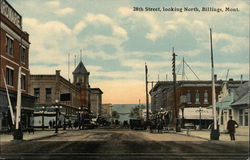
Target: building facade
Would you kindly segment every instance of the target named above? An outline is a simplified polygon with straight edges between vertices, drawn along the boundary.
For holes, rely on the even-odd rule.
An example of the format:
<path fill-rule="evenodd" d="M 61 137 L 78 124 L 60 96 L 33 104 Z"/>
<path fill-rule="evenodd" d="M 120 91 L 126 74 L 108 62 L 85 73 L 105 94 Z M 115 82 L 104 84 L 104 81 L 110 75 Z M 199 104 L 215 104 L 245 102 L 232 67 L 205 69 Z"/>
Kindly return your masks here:
<path fill-rule="evenodd" d="M 61 106 L 60 111 L 61 118 L 59 118 L 61 122 L 65 120 L 69 120 L 73 121 L 80 120 L 81 114 L 86 110 L 90 113 L 98 114 L 100 112 L 102 103 L 102 91 L 98 88 L 90 88 L 89 81 L 89 73 L 86 69 L 82 62 L 80 62 L 72 74 L 73 74 L 73 83 L 67 80 L 60 75 L 60 70 L 57 70 L 54 75 L 46 75 L 42 74 L 38 75 L 30 75 L 30 93 L 36 97 L 35 110 L 35 124 L 41 127 L 43 123 L 46 128 L 49 124 L 49 120 L 55 120 L 56 112 L 55 106 Z M 45 120 L 43 116 L 46 116 Z"/>
<path fill-rule="evenodd" d="M 4 79 L 5 78 L 8 88 L 11 102 L 14 112 L 16 107 L 17 97 L 18 79 L 19 67 L 21 67 L 21 88 L 22 92 L 21 115 L 21 124 L 23 128 L 29 127 L 30 122 L 34 109 L 34 97 L 29 95 L 29 88 L 28 88 L 30 72 L 29 67 L 29 49 L 30 45 L 29 38 L 29 34 L 22 30 L 22 16 L 5 0 L 0 0 L 0 69 L 0 106 L 1 110 L 0 115 L 0 130 L 6 130 L 11 125 L 11 121 L 10 112 L 8 107 L 8 103 Z"/>
<path fill-rule="evenodd" d="M 114 106 L 110 103 L 106 104 L 102 104 L 101 115 L 103 117 L 110 120 L 112 117 L 112 106 Z"/>
<path fill-rule="evenodd" d="M 192 123 L 195 125 L 201 125 L 198 123 L 202 123 L 201 126 L 206 129 L 212 121 L 212 108 L 208 108 L 212 103 L 212 90 L 211 81 L 176 81 L 176 110 L 174 104 L 174 100 L 173 81 L 166 81 L 164 82 L 159 82 L 154 86 L 150 92 L 151 98 L 151 109 L 153 113 L 159 112 L 163 109 L 168 112 L 169 116 L 169 120 L 171 124 L 176 124 L 176 118 L 182 119 L 182 124 L 187 123 Z M 221 90 L 222 81 L 216 81 L 215 87 L 216 93 L 216 101 L 218 101 L 218 96 Z M 240 85 L 240 81 L 235 81 L 231 80 L 229 83 L 230 86 L 234 88 L 238 87 Z M 199 116 L 201 111 L 202 116 L 203 117 Z"/>
<path fill-rule="evenodd" d="M 249 96 L 250 92 L 249 91 L 250 87 L 249 82 L 246 82 L 242 84 L 237 88 L 231 88 L 226 84 L 228 83 L 224 83 L 223 88 L 221 92 L 219 101 L 216 104 L 217 109 L 218 113 L 220 129 L 221 132 L 227 132 L 227 123 L 229 119 L 229 116 L 232 116 L 233 120 L 234 120 L 239 124 L 239 128 L 236 129 L 236 133 L 242 135 L 249 135 L 248 130 L 249 132 L 249 117 L 250 119 L 249 112 L 249 103 L 250 101 Z"/>
<path fill-rule="evenodd" d="M 90 96 L 90 102 L 91 106 L 90 109 L 93 114 L 97 117 L 100 115 L 101 115 L 102 111 L 101 112 L 102 106 L 102 97 L 103 91 L 102 93 L 101 89 L 97 88 L 91 88 L 90 91 L 91 89 Z"/>
<path fill-rule="evenodd" d="M 37 119 L 41 119 L 41 116 L 45 116 L 45 126 L 48 126 L 49 122 L 49 120 L 55 119 L 56 114 L 55 109 L 56 111 L 55 106 L 62 106 L 62 108 L 60 108 L 60 114 L 64 116 L 64 118 L 71 119 L 77 119 L 77 113 L 81 104 L 79 95 L 80 91 L 80 88 L 73 84 L 68 81 L 60 75 L 60 70 L 56 70 L 56 73 L 53 75 L 30 75 L 30 92 L 35 98 L 35 117 L 40 117 Z M 35 125 L 41 126 L 42 122 L 40 120 L 40 123 L 35 122 Z"/>

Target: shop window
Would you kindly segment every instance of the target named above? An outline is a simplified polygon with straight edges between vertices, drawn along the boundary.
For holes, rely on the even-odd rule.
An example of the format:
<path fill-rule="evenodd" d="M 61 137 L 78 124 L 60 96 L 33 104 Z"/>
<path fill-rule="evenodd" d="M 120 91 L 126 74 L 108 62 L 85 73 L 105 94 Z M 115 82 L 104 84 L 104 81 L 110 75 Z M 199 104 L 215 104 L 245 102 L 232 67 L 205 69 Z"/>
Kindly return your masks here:
<path fill-rule="evenodd" d="M 51 94 L 51 88 L 46 88 L 46 102 L 51 102 L 52 101 Z"/>
<path fill-rule="evenodd" d="M 6 69 L 6 81 L 7 85 L 13 86 L 14 70 L 13 69 L 7 68 Z"/>
<path fill-rule="evenodd" d="M 8 36 L 6 36 L 6 53 L 9 55 L 13 56 L 14 52 L 14 43 L 13 39 L 12 39 Z"/>

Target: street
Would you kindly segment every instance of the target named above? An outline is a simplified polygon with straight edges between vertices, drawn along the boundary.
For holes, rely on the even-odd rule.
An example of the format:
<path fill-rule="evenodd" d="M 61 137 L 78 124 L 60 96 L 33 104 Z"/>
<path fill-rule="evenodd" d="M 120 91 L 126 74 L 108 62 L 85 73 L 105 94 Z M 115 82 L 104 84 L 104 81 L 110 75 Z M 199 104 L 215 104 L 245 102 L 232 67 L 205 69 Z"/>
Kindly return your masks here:
<path fill-rule="evenodd" d="M 14 142 L 1 142 L 1 159 L 216 159 L 247 159 L 248 151 L 248 142 L 234 142 L 208 141 L 203 139 L 185 136 L 186 135 L 180 135 L 173 133 L 151 133 L 144 131 L 138 131 L 123 129 L 97 129 L 93 130 L 71 130 L 53 137 L 30 141 Z"/>

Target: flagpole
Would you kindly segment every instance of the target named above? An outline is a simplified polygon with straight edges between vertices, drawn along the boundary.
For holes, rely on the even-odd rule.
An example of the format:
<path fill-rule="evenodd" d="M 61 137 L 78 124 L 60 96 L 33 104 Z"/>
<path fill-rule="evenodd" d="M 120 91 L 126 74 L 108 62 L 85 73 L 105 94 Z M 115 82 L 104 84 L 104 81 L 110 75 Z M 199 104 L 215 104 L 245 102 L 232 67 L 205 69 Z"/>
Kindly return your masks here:
<path fill-rule="evenodd" d="M 12 106 L 10 99 L 10 98 L 7 85 L 5 77 L 3 70 L 2 68 L 2 70 L 4 83 L 5 85 L 7 97 L 9 105 L 8 104 L 10 111 L 12 123 L 13 127 L 15 124 L 15 119 Z"/>
<path fill-rule="evenodd" d="M 212 74 L 211 76 L 212 80 L 212 100 L 213 116 L 213 127 L 211 131 L 211 135 L 210 136 L 211 140 L 219 140 L 219 128 L 217 126 L 216 108 L 216 99 L 215 86 L 214 69 L 213 53 L 212 38 L 212 30 L 210 27 L 210 36 L 211 52 L 211 66 L 212 72 L 211 70 Z"/>

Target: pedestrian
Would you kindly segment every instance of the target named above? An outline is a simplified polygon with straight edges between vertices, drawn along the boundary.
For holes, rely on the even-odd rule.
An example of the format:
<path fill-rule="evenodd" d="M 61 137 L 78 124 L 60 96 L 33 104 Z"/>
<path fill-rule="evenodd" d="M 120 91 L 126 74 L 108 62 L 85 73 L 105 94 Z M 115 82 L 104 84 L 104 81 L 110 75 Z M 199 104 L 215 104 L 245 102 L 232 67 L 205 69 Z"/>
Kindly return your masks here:
<path fill-rule="evenodd" d="M 70 119 L 68 122 L 68 127 L 72 129 L 73 129 L 72 124 Z"/>
<path fill-rule="evenodd" d="M 52 123 L 53 129 L 55 126 L 55 122 L 53 118 Z"/>
<path fill-rule="evenodd" d="M 53 125 L 51 120 L 50 119 L 49 124 L 50 130 L 52 128 L 52 124 Z"/>
<path fill-rule="evenodd" d="M 232 120 L 232 116 L 229 116 L 229 121 L 227 123 L 227 129 L 230 136 L 231 140 L 235 140 L 235 128 L 238 128 L 239 125 L 238 124 L 236 121 Z"/>
<path fill-rule="evenodd" d="M 77 129 L 78 125 L 78 123 L 75 119 L 74 125 L 73 123 L 75 129 Z"/>

